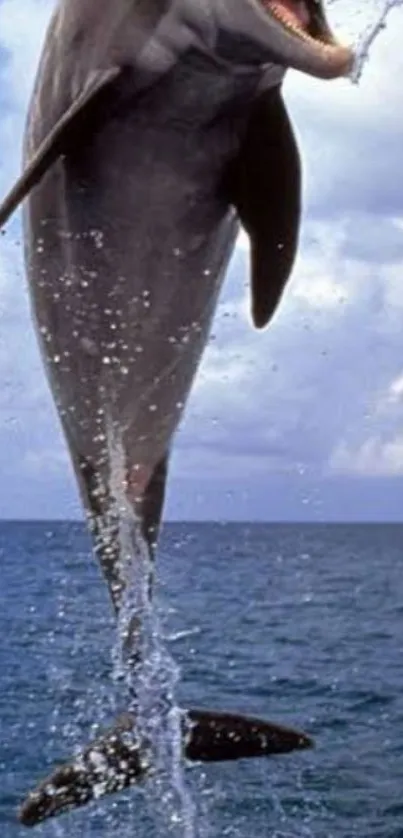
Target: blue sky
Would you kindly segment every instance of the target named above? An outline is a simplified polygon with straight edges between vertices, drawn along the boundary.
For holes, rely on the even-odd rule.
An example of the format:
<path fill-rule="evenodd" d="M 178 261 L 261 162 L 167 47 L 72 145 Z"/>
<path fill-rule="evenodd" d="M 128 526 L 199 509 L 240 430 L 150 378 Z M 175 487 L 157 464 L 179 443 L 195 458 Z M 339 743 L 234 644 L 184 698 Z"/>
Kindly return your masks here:
<path fill-rule="evenodd" d="M 263 333 L 254 333 L 248 315 L 247 242 L 240 237 L 217 313 L 212 336 L 177 439 L 172 463 L 167 516 L 178 518 L 329 520 L 403 519 L 403 131 L 401 88 L 403 73 L 403 13 L 402 9 L 390 13 L 387 29 L 375 42 L 358 87 L 347 81 L 320 82 L 289 72 L 285 95 L 299 139 L 305 173 L 304 215 L 299 257 L 284 302 L 272 326 Z M 40 362 L 29 315 L 22 260 L 20 224 L 18 215 L 0 239 L 0 471 L 1 475 L 0 518 L 80 517 L 80 510 L 74 480 Z M 43 35 L 53 4 L 50 0 L 0 0 L 0 194 L 4 194 L 18 171 L 24 115 Z M 341 20 L 347 33 L 356 35 L 364 26 L 359 16 L 347 16 L 347 3 L 334 1 L 329 10 Z M 384 4 L 372 0 L 373 11 Z"/>

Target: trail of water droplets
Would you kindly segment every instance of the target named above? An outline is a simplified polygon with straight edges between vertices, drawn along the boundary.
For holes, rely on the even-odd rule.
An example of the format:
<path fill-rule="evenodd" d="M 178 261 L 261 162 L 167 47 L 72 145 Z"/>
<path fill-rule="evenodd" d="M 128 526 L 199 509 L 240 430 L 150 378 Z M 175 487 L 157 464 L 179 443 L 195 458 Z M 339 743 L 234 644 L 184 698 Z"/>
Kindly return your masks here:
<path fill-rule="evenodd" d="M 370 50 L 373 44 L 378 36 L 386 26 L 386 20 L 388 15 L 392 9 L 403 5 L 403 0 L 385 0 L 383 9 L 380 13 L 376 21 L 369 25 L 366 30 L 362 35 L 359 41 L 357 49 L 357 58 L 352 75 L 352 81 L 356 84 L 360 81 L 364 67 L 369 58 Z"/>
<path fill-rule="evenodd" d="M 326 4 L 332 24 L 335 26 L 336 32 L 343 32 L 348 40 L 352 41 L 356 54 L 356 60 L 350 78 L 354 84 L 359 84 L 365 66 L 368 60 L 372 46 L 381 32 L 385 29 L 388 16 L 393 9 L 403 6 L 403 0 L 364 0 L 360 3 L 355 3 L 352 9 L 350 0 L 327 0 Z"/>
<path fill-rule="evenodd" d="M 164 642 L 155 602 L 150 596 L 150 585 L 153 574 L 152 560 L 137 519 L 124 491 L 125 467 L 123 447 L 120 441 L 112 431 L 109 435 L 109 451 L 112 470 L 109 488 L 116 506 L 115 515 L 119 523 L 118 536 L 125 589 L 118 624 L 118 637 L 114 657 L 115 677 L 124 683 L 130 696 L 130 709 L 136 716 L 136 731 L 141 741 L 147 743 L 147 763 L 152 767 L 144 787 L 145 796 L 151 806 L 153 817 L 166 830 L 183 838 L 197 838 L 196 808 L 185 780 L 182 753 L 182 713 L 175 701 L 175 691 L 180 672 Z"/>

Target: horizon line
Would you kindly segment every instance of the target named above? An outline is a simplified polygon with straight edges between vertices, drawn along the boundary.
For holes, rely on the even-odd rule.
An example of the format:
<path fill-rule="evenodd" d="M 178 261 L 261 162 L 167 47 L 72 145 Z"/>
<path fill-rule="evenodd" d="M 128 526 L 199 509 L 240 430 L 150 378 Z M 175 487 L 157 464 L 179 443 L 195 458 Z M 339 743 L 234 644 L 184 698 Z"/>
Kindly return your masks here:
<path fill-rule="evenodd" d="M 161 522 L 161 527 L 168 525 L 216 525 L 220 526 L 235 525 L 256 525 L 279 526 L 283 525 L 296 526 L 341 526 L 384 525 L 403 525 L 403 519 L 389 519 L 385 518 L 379 519 L 334 519 L 324 520 L 302 519 L 265 519 L 261 518 L 253 519 L 235 519 L 185 518 L 181 519 L 169 518 Z M 36 524 L 72 524 L 86 527 L 86 522 L 84 518 L 17 518 L 0 516 L 0 524 Z"/>

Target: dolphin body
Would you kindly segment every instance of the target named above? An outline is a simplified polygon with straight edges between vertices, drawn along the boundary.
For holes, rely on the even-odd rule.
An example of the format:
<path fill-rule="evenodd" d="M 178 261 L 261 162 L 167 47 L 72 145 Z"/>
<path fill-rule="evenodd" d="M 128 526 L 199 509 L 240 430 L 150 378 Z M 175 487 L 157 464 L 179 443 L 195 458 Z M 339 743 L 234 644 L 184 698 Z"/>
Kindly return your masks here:
<path fill-rule="evenodd" d="M 287 66 L 324 79 L 348 74 L 353 54 L 334 39 L 318 0 L 60 0 L 50 22 L 31 102 L 25 137 L 23 173 L 0 207 L 0 227 L 24 198 L 25 255 L 32 306 L 45 366 L 67 442 L 98 557 L 118 617 L 123 604 L 125 579 L 118 535 L 119 517 L 110 489 L 113 469 L 110 436 L 119 439 L 123 465 L 120 487 L 153 557 L 158 536 L 171 446 L 206 342 L 225 271 L 241 224 L 249 235 L 251 248 L 252 319 L 262 329 L 274 314 L 292 267 L 298 240 L 301 182 L 299 154 L 280 91 Z M 114 727 L 74 760 L 58 768 L 28 796 L 20 811 L 21 822 L 30 825 L 100 795 L 135 783 L 147 770 L 133 715 L 125 714 Z M 191 710 L 184 721 L 183 748 L 187 758 L 209 761 L 284 752 L 313 744 L 307 735 L 260 720 L 218 712 Z M 139 626 L 133 623 L 129 640 L 133 645 Z"/>

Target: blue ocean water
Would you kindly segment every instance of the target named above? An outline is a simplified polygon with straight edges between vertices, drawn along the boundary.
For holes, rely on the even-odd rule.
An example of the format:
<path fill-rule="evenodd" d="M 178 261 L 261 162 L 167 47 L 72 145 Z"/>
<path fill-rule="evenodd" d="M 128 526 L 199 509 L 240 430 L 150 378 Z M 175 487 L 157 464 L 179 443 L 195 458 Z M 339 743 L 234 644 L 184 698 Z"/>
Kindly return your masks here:
<path fill-rule="evenodd" d="M 170 650 L 182 669 L 178 696 L 182 705 L 236 709 L 304 728 L 316 737 L 317 749 L 273 758 L 190 768 L 186 773 L 197 808 L 201 836 L 293 838 L 403 838 L 403 576 L 402 572 L 403 526 L 170 524 L 163 531 L 159 561 L 159 599 Z M 91 737 L 97 722 L 111 723 L 119 705 L 118 689 L 111 682 L 111 652 L 116 638 L 105 585 L 90 552 L 89 540 L 83 525 L 67 523 L 4 523 L 0 524 L 1 746 L 0 835 L 4 838 L 21 838 L 28 831 L 19 825 L 14 814 L 21 797 L 54 765 Z M 34 829 L 39 838 L 93 838 L 169 836 L 171 829 L 155 826 L 141 791 L 133 789 Z"/>

